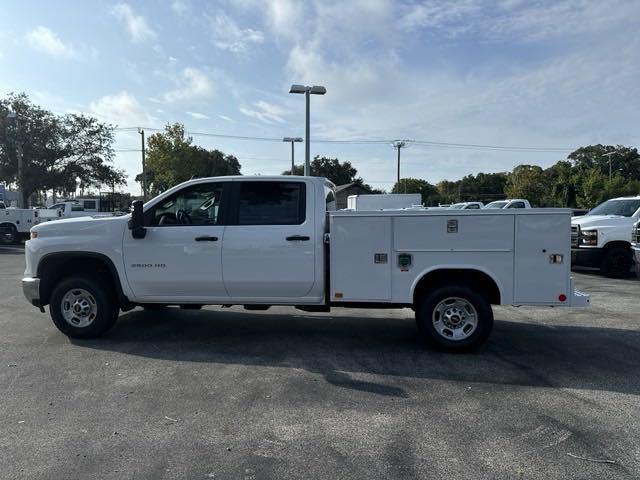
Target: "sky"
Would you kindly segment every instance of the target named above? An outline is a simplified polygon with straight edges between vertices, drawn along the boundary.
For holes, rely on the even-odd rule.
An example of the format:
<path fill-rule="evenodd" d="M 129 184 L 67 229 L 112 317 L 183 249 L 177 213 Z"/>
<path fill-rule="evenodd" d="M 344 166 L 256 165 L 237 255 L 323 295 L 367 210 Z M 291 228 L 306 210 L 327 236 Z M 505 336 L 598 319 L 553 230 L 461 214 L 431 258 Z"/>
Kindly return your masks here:
<path fill-rule="evenodd" d="M 304 97 L 288 93 L 291 83 L 326 86 L 326 96 L 311 96 L 311 156 L 324 155 L 350 161 L 367 183 L 389 191 L 396 178 L 396 154 L 390 142 L 395 139 L 412 139 L 402 151 L 401 175 L 436 182 L 482 172 L 508 171 L 520 163 L 550 166 L 578 147 L 595 143 L 640 145 L 639 113 L 640 89 L 640 0 L 463 0 L 389 1 L 385 0 L 323 1 L 282 0 L 64 1 L 3 0 L 0 4 L 0 95 L 25 91 L 35 103 L 57 113 L 84 112 L 121 127 L 147 127 L 147 136 L 168 123 L 182 122 L 188 132 L 269 138 L 275 141 L 256 141 L 194 135 L 194 143 L 238 156 L 244 174 L 278 174 L 290 167 L 290 146 L 277 140 L 285 136 L 304 136 Z M 141 171 L 140 137 L 135 130 L 117 131 L 115 164 L 129 173 L 127 191 L 140 192 L 133 177 Z M 492 149 L 464 145 L 523 147 L 542 150 Z M 296 144 L 296 164 L 304 160 L 304 145 Z"/>

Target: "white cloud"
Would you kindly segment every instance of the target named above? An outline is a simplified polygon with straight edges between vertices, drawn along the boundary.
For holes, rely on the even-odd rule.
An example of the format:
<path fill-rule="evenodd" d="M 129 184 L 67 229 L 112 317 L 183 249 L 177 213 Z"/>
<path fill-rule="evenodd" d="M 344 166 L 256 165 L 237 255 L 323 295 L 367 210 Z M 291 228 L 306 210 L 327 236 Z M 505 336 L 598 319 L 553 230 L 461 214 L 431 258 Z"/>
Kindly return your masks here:
<path fill-rule="evenodd" d="M 148 23 L 144 16 L 135 13 L 129 4 L 125 3 L 120 3 L 113 8 L 112 12 L 115 17 L 124 24 L 133 42 L 139 43 L 156 38 L 156 33 Z"/>
<path fill-rule="evenodd" d="M 229 51 L 235 53 L 242 53 L 247 52 L 252 45 L 261 44 L 264 40 L 264 36 L 263 32 L 249 28 L 241 28 L 234 20 L 224 13 L 218 13 L 215 17 L 210 19 L 214 45 L 220 49 Z"/>
<path fill-rule="evenodd" d="M 169 103 L 180 101 L 186 101 L 207 98 L 211 97 L 214 92 L 214 88 L 210 79 L 207 74 L 200 70 L 192 67 L 186 67 L 174 81 L 176 84 L 176 88 L 164 93 L 160 100 Z"/>
<path fill-rule="evenodd" d="M 191 5 L 185 0 L 173 0 L 171 3 L 171 8 L 176 14 L 180 16 L 184 16 L 188 14 L 191 10 Z"/>
<path fill-rule="evenodd" d="M 149 114 L 137 100 L 135 97 L 126 91 L 121 92 L 111 95 L 104 96 L 90 103 L 89 108 L 90 112 L 103 120 L 116 125 L 123 126 L 148 126 L 154 122 L 155 118 Z"/>
<path fill-rule="evenodd" d="M 240 107 L 238 111 L 249 117 L 254 118 L 266 124 L 285 123 L 283 116 L 288 114 L 289 111 L 279 106 L 260 100 L 252 105 L 256 108 Z"/>
<path fill-rule="evenodd" d="M 227 116 L 219 114 L 220 115 L 217 115 L 220 119 L 225 120 L 225 121 L 235 123 L 235 120 Z"/>
<path fill-rule="evenodd" d="M 34 49 L 55 58 L 73 58 L 77 57 L 77 53 L 71 44 L 63 42 L 57 34 L 48 28 L 43 26 L 38 26 L 27 33 L 25 37 L 29 45 Z"/>
<path fill-rule="evenodd" d="M 186 114 L 195 119 L 200 120 L 207 120 L 211 118 L 205 114 L 197 112 L 195 112 L 187 111 Z"/>

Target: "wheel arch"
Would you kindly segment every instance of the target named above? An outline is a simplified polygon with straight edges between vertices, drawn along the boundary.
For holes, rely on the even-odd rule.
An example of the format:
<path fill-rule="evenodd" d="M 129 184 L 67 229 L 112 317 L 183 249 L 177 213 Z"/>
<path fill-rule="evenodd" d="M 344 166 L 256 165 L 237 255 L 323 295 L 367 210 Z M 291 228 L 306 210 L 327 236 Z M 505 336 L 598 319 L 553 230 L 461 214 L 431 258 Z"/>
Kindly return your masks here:
<path fill-rule="evenodd" d="M 491 304 L 500 304 L 504 297 L 504 291 L 500 283 L 492 273 L 481 267 L 470 265 L 439 265 L 426 270 L 416 277 L 411 289 L 411 297 L 414 305 L 416 305 L 418 300 L 422 297 L 425 292 L 438 286 L 446 284 L 462 284 L 470 286 L 484 295 Z"/>
<path fill-rule="evenodd" d="M 40 279 L 40 300 L 42 305 L 48 305 L 51 294 L 58 281 L 74 274 L 81 273 L 97 273 L 109 281 L 115 290 L 120 308 L 127 309 L 130 303 L 123 291 L 118 272 L 112 260 L 104 254 L 93 252 L 57 252 L 44 255 L 38 263 L 36 276 Z"/>
<path fill-rule="evenodd" d="M 631 243 L 627 241 L 623 240 L 614 240 L 609 242 L 608 242 L 602 247 L 604 251 L 610 250 L 610 249 L 618 247 L 625 248 L 629 249 L 631 252 Z"/>

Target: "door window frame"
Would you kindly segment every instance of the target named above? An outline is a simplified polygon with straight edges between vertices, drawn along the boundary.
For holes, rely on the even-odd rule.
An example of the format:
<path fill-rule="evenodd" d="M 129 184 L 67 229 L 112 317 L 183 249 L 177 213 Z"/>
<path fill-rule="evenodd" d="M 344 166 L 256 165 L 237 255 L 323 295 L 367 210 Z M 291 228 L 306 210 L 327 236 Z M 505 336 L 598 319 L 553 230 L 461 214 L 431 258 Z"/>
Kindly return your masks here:
<path fill-rule="evenodd" d="M 230 222 L 226 225 L 249 227 L 282 226 L 281 227 L 304 225 L 307 221 L 307 183 L 299 180 L 277 179 L 279 180 L 237 180 L 232 183 L 230 195 L 230 200 L 227 220 Z M 248 184 L 250 183 L 291 183 L 300 185 L 301 188 L 298 209 L 298 217 L 302 221 L 294 224 L 275 224 L 271 223 L 265 224 L 239 224 L 240 195 L 241 189 L 243 184 Z"/>
<path fill-rule="evenodd" d="M 228 218 L 230 207 L 230 197 L 232 190 L 231 185 L 234 183 L 230 181 L 219 181 L 204 182 L 187 185 L 183 188 L 168 195 L 157 202 L 144 212 L 144 227 L 158 227 L 162 228 L 169 227 L 214 227 L 228 225 Z M 188 189 L 205 185 L 210 185 L 213 184 L 221 184 L 222 188 L 222 193 L 218 213 L 217 222 L 212 225 L 188 224 L 165 224 L 161 225 L 152 223 L 153 218 L 156 210 L 160 205 L 169 199 L 178 195 Z"/>

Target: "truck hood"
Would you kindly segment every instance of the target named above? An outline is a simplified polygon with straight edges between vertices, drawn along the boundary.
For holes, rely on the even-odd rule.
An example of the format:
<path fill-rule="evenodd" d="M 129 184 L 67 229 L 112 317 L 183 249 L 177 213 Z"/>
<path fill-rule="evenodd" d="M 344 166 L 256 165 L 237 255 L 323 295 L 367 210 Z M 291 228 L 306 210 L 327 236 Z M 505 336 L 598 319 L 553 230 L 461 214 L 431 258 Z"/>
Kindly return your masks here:
<path fill-rule="evenodd" d="M 612 215 L 586 215 L 584 216 L 573 217 L 571 221 L 572 225 L 579 225 L 581 229 L 590 228 L 626 226 L 631 226 L 636 219 L 632 217 L 624 217 Z"/>
<path fill-rule="evenodd" d="M 31 231 L 36 232 L 42 236 L 61 236 L 77 234 L 88 235 L 94 234 L 99 235 L 103 232 L 113 228 L 117 228 L 116 225 L 122 224 L 123 229 L 131 215 L 124 215 L 122 216 L 109 216 L 93 217 L 89 216 L 68 218 L 41 223 L 31 228 Z"/>

